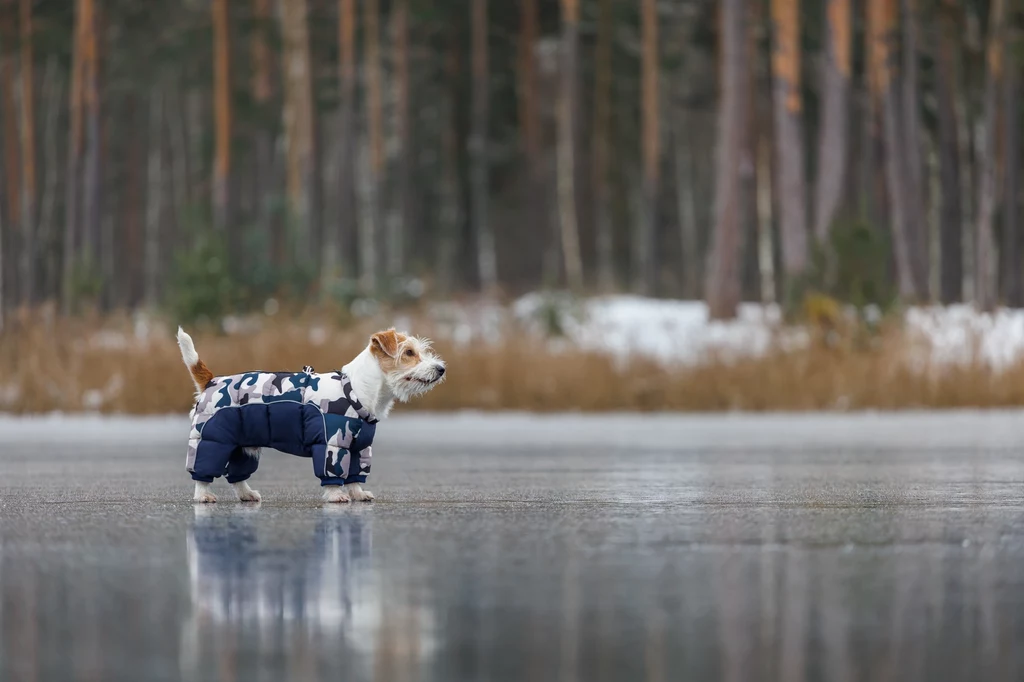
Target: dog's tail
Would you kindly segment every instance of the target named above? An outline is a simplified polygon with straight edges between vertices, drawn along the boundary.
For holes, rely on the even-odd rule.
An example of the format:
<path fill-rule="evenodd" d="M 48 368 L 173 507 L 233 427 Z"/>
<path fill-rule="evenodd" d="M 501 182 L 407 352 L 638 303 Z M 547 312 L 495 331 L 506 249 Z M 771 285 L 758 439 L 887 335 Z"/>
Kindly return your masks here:
<path fill-rule="evenodd" d="M 197 391 L 203 391 L 214 375 L 200 358 L 195 348 L 192 338 L 179 326 L 177 334 L 177 339 L 184 363 L 189 370 Z"/>

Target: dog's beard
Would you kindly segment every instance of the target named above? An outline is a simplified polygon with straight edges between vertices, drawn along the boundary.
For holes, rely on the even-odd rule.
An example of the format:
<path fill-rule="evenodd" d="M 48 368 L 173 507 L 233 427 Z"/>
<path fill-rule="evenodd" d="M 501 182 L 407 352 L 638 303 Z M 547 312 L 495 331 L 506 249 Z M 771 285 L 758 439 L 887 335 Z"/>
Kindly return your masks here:
<path fill-rule="evenodd" d="M 409 371 L 389 377 L 388 385 L 393 395 L 401 402 L 406 402 L 416 396 L 421 395 L 429 391 L 437 385 L 443 382 L 445 375 L 440 373 L 436 364 L 430 363 L 422 363 Z"/>

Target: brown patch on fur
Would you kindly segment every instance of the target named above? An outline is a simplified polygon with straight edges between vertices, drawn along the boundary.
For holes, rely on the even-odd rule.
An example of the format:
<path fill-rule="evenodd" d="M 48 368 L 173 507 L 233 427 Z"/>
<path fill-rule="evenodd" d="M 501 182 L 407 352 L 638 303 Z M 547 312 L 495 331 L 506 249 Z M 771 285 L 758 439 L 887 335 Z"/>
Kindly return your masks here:
<path fill-rule="evenodd" d="M 398 356 L 399 350 L 399 345 L 408 338 L 405 335 L 397 333 L 394 328 L 375 333 L 371 337 L 371 351 L 379 361 L 392 360 Z"/>
<path fill-rule="evenodd" d="M 411 369 L 421 362 L 421 356 L 417 344 L 411 339 L 403 336 L 403 340 L 399 343 L 398 354 L 394 362 L 397 367 L 406 370 Z"/>
<path fill-rule="evenodd" d="M 394 330 L 390 329 L 371 335 L 371 350 L 384 372 L 388 373 L 398 370 L 408 370 L 417 365 L 421 360 L 420 349 L 416 340 Z"/>
<path fill-rule="evenodd" d="M 207 386 L 214 376 L 211 370 L 210 371 L 204 362 L 200 359 L 196 364 L 189 368 L 192 377 L 199 391 L 202 390 Z"/>

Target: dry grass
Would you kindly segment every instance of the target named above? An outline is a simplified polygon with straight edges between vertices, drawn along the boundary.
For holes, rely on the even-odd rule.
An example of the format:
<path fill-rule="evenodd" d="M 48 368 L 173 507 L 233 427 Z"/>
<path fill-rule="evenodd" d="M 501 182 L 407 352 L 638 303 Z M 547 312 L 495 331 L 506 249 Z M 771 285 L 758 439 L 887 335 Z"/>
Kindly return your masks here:
<path fill-rule="evenodd" d="M 979 362 L 964 367 L 916 367 L 914 361 L 927 356 L 927 350 L 908 342 L 898 330 L 889 330 L 869 350 L 852 343 L 816 344 L 799 351 L 776 350 L 763 357 L 734 361 L 710 358 L 696 367 L 668 369 L 652 361 L 639 359 L 623 364 L 601 354 L 584 352 L 556 352 L 526 334 L 510 334 L 502 344 L 457 347 L 443 341 L 435 345 L 450 364 L 447 383 L 404 409 L 555 410 L 605 411 L 610 410 L 788 410 L 988 407 L 1024 405 L 1024 363 L 996 373 Z M 18 413 L 92 410 L 115 413 L 150 414 L 188 410 L 192 399 L 192 384 L 179 356 L 171 326 L 162 327 L 147 340 L 136 340 L 129 319 L 67 320 L 39 318 L 20 322 L 0 338 L 0 409 Z M 297 370 L 307 363 L 322 371 L 339 367 L 363 347 L 374 326 L 311 332 L 311 324 L 302 320 L 283 320 L 249 335 L 194 334 L 198 351 L 215 375 L 254 369 Z"/>

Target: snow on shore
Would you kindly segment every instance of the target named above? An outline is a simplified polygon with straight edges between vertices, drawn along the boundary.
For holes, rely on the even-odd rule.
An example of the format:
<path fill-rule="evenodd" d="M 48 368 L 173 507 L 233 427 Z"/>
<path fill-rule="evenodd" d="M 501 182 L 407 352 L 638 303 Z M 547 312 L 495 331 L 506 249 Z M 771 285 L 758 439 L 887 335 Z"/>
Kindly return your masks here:
<path fill-rule="evenodd" d="M 674 364 L 694 364 L 711 354 L 721 357 L 757 356 L 768 351 L 774 341 L 795 347 L 807 342 L 808 336 L 802 330 L 780 327 L 780 310 L 775 306 L 742 304 L 736 321 L 709 321 L 706 305 L 699 301 L 661 300 L 632 296 L 618 295 L 587 299 L 578 305 L 576 313 L 561 316 L 563 333 L 573 342 L 586 349 L 607 352 L 619 357 L 638 355 Z M 1024 358 L 1024 309 L 1003 309 L 991 314 L 980 313 L 969 305 L 913 307 L 904 314 L 909 338 L 922 341 L 922 347 L 930 350 L 930 360 L 938 365 L 983 362 L 997 369 L 1005 368 Z M 512 308 L 516 318 L 536 328 L 538 319 L 552 303 L 533 293 L 518 300 Z"/>

